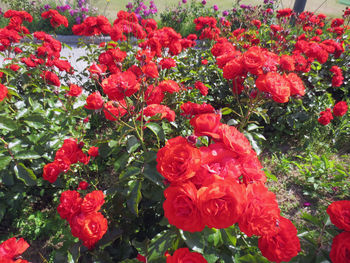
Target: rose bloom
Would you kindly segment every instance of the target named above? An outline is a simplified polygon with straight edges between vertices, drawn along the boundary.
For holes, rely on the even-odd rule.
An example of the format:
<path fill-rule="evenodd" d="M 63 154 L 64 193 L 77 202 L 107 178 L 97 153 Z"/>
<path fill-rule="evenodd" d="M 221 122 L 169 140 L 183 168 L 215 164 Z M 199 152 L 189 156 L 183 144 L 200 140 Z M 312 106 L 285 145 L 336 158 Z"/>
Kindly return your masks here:
<path fill-rule="evenodd" d="M 50 183 L 54 183 L 57 179 L 58 176 L 62 171 L 58 163 L 59 162 L 54 161 L 54 162 L 46 164 L 43 169 L 43 179 L 49 181 Z"/>
<path fill-rule="evenodd" d="M 333 118 L 331 111 L 330 107 L 329 109 L 328 107 L 326 110 L 321 112 L 320 115 L 322 115 L 318 118 L 318 122 L 323 125 L 326 125 L 330 123 Z"/>
<path fill-rule="evenodd" d="M 348 106 L 346 101 L 341 101 L 337 103 L 336 103 L 333 109 L 333 112 L 334 116 L 341 116 L 345 115 L 348 110 Z"/>
<path fill-rule="evenodd" d="M 77 190 L 86 190 L 88 187 L 89 185 L 90 184 L 85 181 L 83 181 L 79 182 L 79 184 Z"/>
<path fill-rule="evenodd" d="M 83 241 L 83 245 L 89 249 L 93 249 L 95 245 L 103 236 L 106 232 L 108 228 L 108 223 L 105 217 L 99 212 L 94 212 L 89 214 L 81 213 L 73 218 L 69 222 L 73 236 L 77 237 Z"/>
<path fill-rule="evenodd" d="M 331 222 L 338 228 L 346 231 L 350 231 L 350 201 L 346 200 L 341 200 L 343 201 L 338 201 L 334 202 L 328 206 L 327 211 L 327 212 L 330 217 Z"/>
<path fill-rule="evenodd" d="M 93 157 L 97 157 L 99 154 L 99 147 L 92 146 L 88 151 L 88 154 Z"/>
<path fill-rule="evenodd" d="M 223 124 L 219 121 L 221 120 L 221 116 L 217 114 L 211 113 L 204 113 L 206 114 L 201 114 L 196 116 L 190 120 L 190 124 L 193 126 L 195 135 L 198 136 L 209 136 L 216 140 L 220 139 L 219 131 L 219 127 Z"/>
<path fill-rule="evenodd" d="M 104 103 L 103 99 L 100 93 L 98 91 L 89 95 L 86 100 L 87 105 L 83 106 L 87 109 L 95 110 L 100 109 L 103 107 L 103 103 Z"/>
<path fill-rule="evenodd" d="M 188 248 L 179 248 L 174 252 L 173 256 L 167 256 L 167 258 L 166 263 L 207 263 L 207 260 L 200 254 L 196 252 L 190 252 Z"/>
<path fill-rule="evenodd" d="M 279 229 L 278 234 L 274 235 L 265 235 L 259 238 L 258 242 L 258 246 L 261 251 L 262 255 L 271 261 L 275 262 L 279 262 L 284 261 L 289 262 L 292 258 L 296 256 L 300 250 L 300 242 L 297 236 L 297 230 L 291 221 L 283 217 L 280 217 L 277 224 Z"/>
<path fill-rule="evenodd" d="M 166 145 L 158 151 L 157 156 L 157 169 L 160 174 L 171 183 L 174 182 L 176 183 L 183 182 L 195 175 L 196 171 L 200 167 L 201 163 L 200 156 L 200 152 L 197 148 L 192 146 L 185 138 L 178 136 L 167 141 Z"/>
<path fill-rule="evenodd" d="M 290 94 L 291 94 L 291 85 L 289 81 L 278 73 L 276 72 L 268 72 L 267 74 L 261 75 L 256 79 L 256 87 L 261 91 L 270 93 L 272 96 L 272 98 L 275 102 L 282 103 L 288 102 Z"/>
<path fill-rule="evenodd" d="M 244 212 L 239 220 L 239 227 L 241 231 L 245 233 L 249 237 L 255 235 L 259 236 L 271 234 L 277 234 L 278 230 L 277 225 L 277 221 L 280 215 L 280 210 L 277 203 L 275 194 L 271 192 L 262 184 L 248 184 L 247 189 L 247 205 Z"/>
<path fill-rule="evenodd" d="M 8 90 L 6 86 L 0 83 L 0 102 L 4 100 L 6 97 L 8 93 Z"/>
<path fill-rule="evenodd" d="M 341 233 L 334 237 L 332 244 L 331 250 L 329 255 L 332 262 L 333 263 L 348 263 L 350 259 L 349 257 L 350 253 L 350 232 L 345 231 Z"/>
<path fill-rule="evenodd" d="M 75 84 L 71 84 L 69 88 L 70 88 L 68 93 L 66 94 L 67 96 L 78 97 L 82 92 L 82 88 L 79 86 Z"/>
<path fill-rule="evenodd" d="M 14 258 L 16 258 L 26 251 L 29 246 L 29 244 L 22 238 L 21 238 L 17 240 L 16 236 L 11 238 L 5 241 L 0 244 L 0 262 L 3 263 L 9 263 L 13 262 L 24 263 L 28 262 L 28 261 L 20 259 L 16 260 L 16 262 Z"/>
<path fill-rule="evenodd" d="M 105 201 L 104 200 L 105 195 L 104 195 L 102 191 L 94 191 L 90 193 L 89 193 L 85 196 L 81 205 L 81 211 L 86 214 L 96 212 L 101 209 L 101 208 Z"/>
<path fill-rule="evenodd" d="M 257 46 L 254 46 L 250 48 L 243 54 L 243 61 L 244 67 L 245 69 L 253 74 L 258 75 L 263 73 L 262 68 L 261 70 L 263 63 L 264 65 L 265 58 L 262 53 L 262 52 L 261 48 Z"/>
<path fill-rule="evenodd" d="M 201 212 L 204 223 L 210 228 L 218 228 L 216 229 L 226 228 L 236 223 L 237 223 L 245 208 L 246 204 L 246 191 L 244 186 L 233 181 L 227 179 L 225 180 L 218 180 L 214 183 L 206 187 L 200 188 L 198 192 L 199 208 Z"/>
<path fill-rule="evenodd" d="M 198 81 L 196 81 L 195 84 L 195 88 L 199 90 L 202 95 L 205 96 L 208 94 L 208 87 L 205 86 L 202 82 Z"/>
<path fill-rule="evenodd" d="M 81 205 L 83 201 L 80 195 L 77 191 L 73 191 L 67 190 L 62 193 L 60 199 L 60 203 L 58 207 L 57 206 L 57 210 L 61 218 L 69 221 L 71 218 L 80 213 L 81 207 Z"/>
<path fill-rule="evenodd" d="M 190 183 L 184 183 L 180 185 L 170 186 L 164 191 L 164 195 L 166 199 L 163 204 L 165 216 L 169 221 L 169 223 L 173 225 L 182 230 L 192 232 L 198 232 L 203 230 L 205 226 L 202 219 L 201 214 L 198 208 L 197 195 L 197 190 L 194 184 Z"/>

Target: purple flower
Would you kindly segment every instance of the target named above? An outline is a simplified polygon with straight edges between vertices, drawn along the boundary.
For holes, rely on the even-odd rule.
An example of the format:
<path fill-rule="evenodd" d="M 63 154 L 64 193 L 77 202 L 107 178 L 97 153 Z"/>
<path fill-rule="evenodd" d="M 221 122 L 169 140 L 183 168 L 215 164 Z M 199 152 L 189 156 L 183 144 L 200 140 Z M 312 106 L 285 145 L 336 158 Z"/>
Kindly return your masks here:
<path fill-rule="evenodd" d="M 214 11 L 217 11 L 218 10 L 218 6 L 216 5 L 213 6 Z M 203 3 L 203 2 L 202 1 L 202 3 Z"/>
<path fill-rule="evenodd" d="M 82 20 L 85 20 L 86 16 L 85 14 L 82 14 Z"/>
<path fill-rule="evenodd" d="M 52 7 L 48 4 L 47 4 L 43 7 L 47 10 L 51 8 Z"/>
<path fill-rule="evenodd" d="M 86 13 L 90 10 L 88 8 L 82 7 L 81 10 L 82 12 L 86 12 Z"/>
<path fill-rule="evenodd" d="M 200 2 L 204 5 L 207 3 L 206 0 L 202 0 L 204 1 Z"/>
<path fill-rule="evenodd" d="M 306 207 L 311 206 L 311 203 L 307 202 L 306 201 L 303 205 Z"/>
<path fill-rule="evenodd" d="M 132 3 L 130 1 L 126 6 L 127 9 L 132 9 L 133 7 Z"/>
<path fill-rule="evenodd" d="M 144 10 L 144 12 L 143 12 L 145 17 L 149 16 L 151 11 L 149 10 Z"/>
<path fill-rule="evenodd" d="M 229 14 L 230 13 L 226 10 L 222 12 L 223 16 L 228 16 Z"/>
<path fill-rule="evenodd" d="M 243 4 L 239 6 L 243 9 L 244 9 L 248 7 L 247 5 Z"/>
<path fill-rule="evenodd" d="M 158 12 L 157 8 L 153 8 L 155 9 L 151 9 L 151 13 L 154 14 L 156 14 Z"/>
<path fill-rule="evenodd" d="M 187 0 L 182 0 L 182 3 L 186 4 L 187 2 Z"/>
<path fill-rule="evenodd" d="M 270 0 L 264 0 L 264 4 L 267 4 L 269 1 Z"/>
<path fill-rule="evenodd" d="M 76 23 L 79 24 L 81 23 L 81 19 L 78 15 L 78 17 L 76 17 Z"/>

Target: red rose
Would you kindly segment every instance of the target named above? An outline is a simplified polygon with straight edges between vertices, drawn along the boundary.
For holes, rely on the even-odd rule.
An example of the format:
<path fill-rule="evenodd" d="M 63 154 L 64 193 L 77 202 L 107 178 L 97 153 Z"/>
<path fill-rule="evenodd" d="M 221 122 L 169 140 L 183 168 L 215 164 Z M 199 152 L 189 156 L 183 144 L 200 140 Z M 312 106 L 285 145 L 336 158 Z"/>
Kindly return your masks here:
<path fill-rule="evenodd" d="M 87 214 L 81 213 L 77 216 L 73 217 L 71 221 L 69 221 L 71 229 L 73 236 L 77 237 L 83 241 L 83 245 L 92 250 L 95 245 L 102 237 L 106 232 L 108 228 L 108 223 L 105 217 L 101 213 L 97 212 Z"/>
<path fill-rule="evenodd" d="M 85 196 L 81 205 L 81 211 L 86 214 L 96 212 L 101 209 L 101 208 L 105 201 L 104 200 L 105 195 L 104 195 L 102 191 L 94 191 L 90 193 L 89 193 Z"/>
<path fill-rule="evenodd" d="M 291 87 L 290 82 L 278 73 L 276 72 L 268 72 L 268 73 L 264 75 L 260 75 L 256 80 L 256 86 L 260 91 L 267 92 L 271 94 L 273 100 L 279 103 L 283 103 L 288 102 L 291 91 L 290 92 Z"/>
<path fill-rule="evenodd" d="M 298 75 L 294 73 L 290 73 L 286 76 L 287 78 L 287 79 L 290 83 L 291 84 L 290 89 L 291 95 L 297 95 L 304 96 L 305 94 L 305 89 L 304 85 L 302 81 Z"/>
<path fill-rule="evenodd" d="M 62 171 L 58 162 L 56 161 L 54 161 L 54 162 L 46 164 L 43 169 L 43 179 L 49 181 L 50 183 L 54 183 L 57 179 L 58 176 Z"/>
<path fill-rule="evenodd" d="M 154 116 L 158 114 L 162 114 L 160 116 L 160 119 L 166 118 L 169 122 L 173 122 L 175 119 L 175 112 L 168 107 L 164 105 L 154 104 L 149 105 L 143 109 L 143 115 L 146 116 L 150 117 Z M 141 117 L 141 113 L 139 113 L 140 115 Z"/>
<path fill-rule="evenodd" d="M 99 154 L 99 147 L 95 147 L 93 146 L 88 150 L 88 154 L 93 157 L 97 157 Z"/>
<path fill-rule="evenodd" d="M 167 92 L 171 94 L 175 92 L 178 92 L 180 89 L 179 84 L 172 80 L 163 80 L 158 86 L 163 92 Z"/>
<path fill-rule="evenodd" d="M 331 222 L 338 228 L 346 231 L 350 231 L 350 201 L 346 200 L 341 200 L 343 201 L 338 201 L 334 202 L 328 206 L 327 211 L 327 212 L 330 217 Z"/>
<path fill-rule="evenodd" d="M 79 184 L 77 190 L 86 190 L 88 187 L 89 185 L 90 184 L 85 181 L 83 181 L 79 182 Z"/>
<path fill-rule="evenodd" d="M 241 167 L 242 179 L 244 184 L 247 185 L 254 183 L 265 183 L 267 179 L 263 170 L 261 169 L 263 168 L 257 156 L 255 151 L 252 150 L 249 155 L 243 155 L 239 158 L 239 162 Z"/>
<path fill-rule="evenodd" d="M 136 258 L 139 262 L 143 262 L 146 263 L 147 262 L 146 257 L 145 257 L 140 254 L 138 254 Z"/>
<path fill-rule="evenodd" d="M 29 244 L 22 238 L 21 238 L 17 240 L 16 236 L 11 238 L 5 241 L 0 244 L 0 262 L 5 263 L 17 262 L 17 259 L 15 262 L 15 258 L 16 258 L 22 254 L 29 246 Z M 23 260 L 22 262 L 28 262 L 24 260 Z"/>
<path fill-rule="evenodd" d="M 341 101 L 339 102 L 334 105 L 333 112 L 334 116 L 341 116 L 345 115 L 348 110 L 348 106 L 346 101 Z"/>
<path fill-rule="evenodd" d="M 148 86 L 145 92 L 145 98 L 148 105 L 153 104 L 159 104 L 163 101 L 164 95 L 163 91 L 162 90 L 159 86 L 153 87 L 155 86 L 152 85 Z"/>
<path fill-rule="evenodd" d="M 70 139 L 65 139 L 63 144 L 61 148 L 57 151 L 55 156 L 55 160 L 61 159 L 62 160 L 68 160 L 71 164 L 79 162 L 78 161 L 78 152 L 81 151 L 77 143 L 77 140 L 72 138 L 68 138 Z"/>
<path fill-rule="evenodd" d="M 218 228 L 216 229 L 226 228 L 234 224 L 238 221 L 244 210 L 246 205 L 246 191 L 244 186 L 233 181 L 229 180 L 218 180 L 212 184 L 207 187 L 200 188 L 198 192 L 199 208 L 201 212 L 204 221 L 206 225 L 210 228 Z"/>
<path fill-rule="evenodd" d="M 43 77 L 46 82 L 47 80 L 47 83 L 55 86 L 60 87 L 61 84 L 59 79 L 58 77 L 55 73 L 48 71 L 43 71 Z"/>
<path fill-rule="evenodd" d="M 188 248 L 179 248 L 174 252 L 173 256 L 168 256 L 165 263 L 207 263 L 207 260 L 200 254 L 196 252 L 190 252 Z"/>
<path fill-rule="evenodd" d="M 142 70 L 147 77 L 154 78 L 158 78 L 159 74 L 158 72 L 157 65 L 153 62 L 152 61 L 146 64 L 146 65 L 142 67 Z"/>
<path fill-rule="evenodd" d="M 201 61 L 202 66 L 203 65 L 207 65 L 208 64 L 208 60 L 204 59 L 202 60 Z"/>
<path fill-rule="evenodd" d="M 196 116 L 190 120 L 190 124 L 193 126 L 195 135 L 198 136 L 209 136 L 216 140 L 220 139 L 219 131 L 219 127 L 221 127 L 222 123 L 220 122 L 221 118 L 221 116 L 217 114 L 211 113 L 204 113 L 206 114 L 201 114 Z"/>
<path fill-rule="evenodd" d="M 187 141 L 185 138 L 178 136 L 167 141 L 166 145 L 158 151 L 157 156 L 157 169 L 160 174 L 166 179 L 171 182 L 183 182 L 195 175 L 196 171 L 200 166 L 201 162 L 200 157 L 200 151 L 189 143 Z"/>
<path fill-rule="evenodd" d="M 82 93 L 82 88 L 79 86 L 75 84 L 71 84 L 69 88 L 70 88 L 68 93 L 67 94 L 68 96 L 77 97 Z"/>
<path fill-rule="evenodd" d="M 202 95 L 205 96 L 208 94 L 208 89 L 202 82 L 198 81 L 196 81 L 195 84 L 195 88 L 199 90 Z"/>
<path fill-rule="evenodd" d="M 231 60 L 223 66 L 223 77 L 226 79 L 233 79 L 243 74 L 244 70 L 243 63 L 243 57 L 240 55 L 239 55 L 232 60 Z"/>
<path fill-rule="evenodd" d="M 62 193 L 60 199 L 60 203 L 58 207 L 57 206 L 57 210 L 61 218 L 70 221 L 71 218 L 80 213 L 81 207 L 81 205 L 83 201 L 80 195 L 77 191 L 71 191 L 67 190 Z"/>
<path fill-rule="evenodd" d="M 8 91 L 7 87 L 0 83 L 0 102 L 4 100 L 6 97 L 8 93 Z"/>
<path fill-rule="evenodd" d="M 328 107 L 326 110 L 321 112 L 320 115 L 322 115 L 318 118 L 318 122 L 323 125 L 326 125 L 330 123 L 333 118 L 331 111 L 330 107 L 329 109 Z"/>
<path fill-rule="evenodd" d="M 159 63 L 159 64 L 162 68 L 163 69 L 168 69 L 174 67 L 176 67 L 176 61 L 171 58 L 166 58 L 162 59 Z"/>
<path fill-rule="evenodd" d="M 123 116 L 127 113 L 127 106 L 125 100 L 124 100 L 117 101 L 108 101 L 108 102 L 104 104 L 104 108 L 103 111 L 107 120 L 116 121 L 118 117 L 119 118 Z"/>
<path fill-rule="evenodd" d="M 182 104 L 180 108 L 184 113 L 180 114 L 186 116 L 187 118 L 192 116 L 195 115 L 207 113 L 214 113 L 215 109 L 209 104 L 203 103 L 204 104 L 200 104 L 189 102 L 185 102 L 187 103 Z"/>
<path fill-rule="evenodd" d="M 280 65 L 282 70 L 287 71 L 294 71 L 295 69 L 295 61 L 293 57 L 288 55 L 282 55 L 280 59 Z"/>
<path fill-rule="evenodd" d="M 126 97 L 128 97 L 132 95 L 138 91 L 140 87 L 139 82 L 138 84 L 136 76 L 133 72 L 129 71 L 124 71 L 126 72 L 119 72 L 111 75 L 107 78 L 103 80 L 101 86 L 102 84 L 103 92 L 108 96 L 110 100 L 122 100 Z"/>
<path fill-rule="evenodd" d="M 164 192 L 164 195 L 166 199 L 163 204 L 165 216 L 169 221 L 169 223 L 185 231 L 194 232 L 202 231 L 205 226 L 202 220 L 201 214 L 198 208 L 197 195 L 197 190 L 193 183 L 184 183 L 180 185 L 172 186 L 168 187 Z"/>
<path fill-rule="evenodd" d="M 300 250 L 300 242 L 297 236 L 297 230 L 291 221 L 283 217 L 280 217 L 277 222 L 277 225 L 279 229 L 278 234 L 274 235 L 265 235 L 259 238 L 258 242 L 258 246 L 261 251 L 262 255 L 271 261 L 276 262 L 280 262 L 284 261 L 289 262 L 292 258 L 296 256 Z"/>
<path fill-rule="evenodd" d="M 334 237 L 330 253 L 330 258 L 332 262 L 333 263 L 346 263 L 350 262 L 349 260 L 350 244 L 350 232 L 343 232 Z"/>
<path fill-rule="evenodd" d="M 241 217 L 238 222 L 240 230 L 250 237 L 250 236 L 255 235 L 259 236 L 266 235 L 272 235 L 277 234 L 278 230 L 277 226 L 277 221 L 280 216 L 280 210 L 277 203 L 275 194 L 271 192 L 262 184 L 248 184 L 247 189 L 247 205 Z"/>
<path fill-rule="evenodd" d="M 253 74 L 258 75 L 263 73 L 262 68 L 263 63 L 264 65 L 265 58 L 262 53 L 262 52 L 261 48 L 257 46 L 254 46 L 250 48 L 243 54 L 243 60 L 244 68 L 248 71 Z"/>
<path fill-rule="evenodd" d="M 250 154 L 252 152 L 252 148 L 249 141 L 244 135 L 244 134 L 238 131 L 235 127 L 224 124 L 223 124 L 219 127 L 218 131 L 219 137 L 218 141 L 222 141 L 227 147 L 233 151 L 238 155 L 241 156 Z"/>
<path fill-rule="evenodd" d="M 89 95 L 86 100 L 87 105 L 83 106 L 87 109 L 95 110 L 99 109 L 103 107 L 103 103 L 104 103 L 103 99 L 100 93 L 98 91 Z"/>

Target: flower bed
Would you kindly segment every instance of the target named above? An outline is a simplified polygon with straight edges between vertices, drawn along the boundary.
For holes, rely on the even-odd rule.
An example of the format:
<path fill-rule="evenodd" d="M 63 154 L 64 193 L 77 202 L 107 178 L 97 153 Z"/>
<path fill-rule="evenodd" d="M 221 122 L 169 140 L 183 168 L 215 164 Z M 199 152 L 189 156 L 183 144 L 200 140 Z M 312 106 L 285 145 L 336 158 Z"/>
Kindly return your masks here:
<path fill-rule="evenodd" d="M 263 167 L 260 161 L 262 149 L 266 153 L 282 143 L 295 143 L 328 141 L 335 148 L 349 137 L 348 111 L 349 49 L 349 10 L 344 11 L 344 19 L 327 19 L 324 15 L 305 12 L 297 16 L 289 9 L 249 13 L 250 21 L 241 16 L 241 27 L 237 28 L 237 19 L 198 16 L 192 23 L 202 43 L 198 44 L 195 33 L 184 37 L 169 27 L 158 28 L 156 20 L 138 18 L 135 13 L 119 11 L 112 25 L 104 16 L 91 16 L 71 29 L 78 36 L 107 35 L 111 38 L 99 43 L 81 43 L 87 54 L 78 59 L 88 65 L 83 72 L 77 72 L 66 58 L 61 57 L 62 43 L 49 34 L 40 31 L 30 34 L 21 22 L 33 20 L 28 12 L 9 10 L 3 15 L 9 19 L 9 24 L 1 29 L 0 40 L 4 63 L 1 73 L 0 98 L 0 123 L 1 131 L 0 170 L 1 229 L 5 230 L 0 247 L 0 262 L 27 262 L 19 258 L 25 250 L 24 257 L 35 262 L 40 256 L 50 262 L 186 262 L 262 262 L 303 261 L 316 255 L 317 259 L 346 263 L 349 217 L 348 192 L 349 180 L 347 170 L 324 160 L 323 177 L 319 178 L 299 162 L 292 163 L 305 173 L 305 181 L 297 181 L 309 195 L 322 195 L 327 203 L 317 212 L 322 220 L 306 214 L 304 218 L 312 222 L 305 231 L 301 224 L 296 224 L 275 195 L 268 186 L 279 179 Z M 42 14 L 55 28 L 66 24 L 65 17 L 50 9 Z M 338 199 L 344 200 L 331 204 L 327 211 L 333 224 L 344 231 L 337 236 L 326 215 L 326 206 Z M 338 187 L 329 197 L 329 188 Z M 332 167 L 333 178 L 326 172 Z M 20 42 L 25 36 L 32 41 Z"/>

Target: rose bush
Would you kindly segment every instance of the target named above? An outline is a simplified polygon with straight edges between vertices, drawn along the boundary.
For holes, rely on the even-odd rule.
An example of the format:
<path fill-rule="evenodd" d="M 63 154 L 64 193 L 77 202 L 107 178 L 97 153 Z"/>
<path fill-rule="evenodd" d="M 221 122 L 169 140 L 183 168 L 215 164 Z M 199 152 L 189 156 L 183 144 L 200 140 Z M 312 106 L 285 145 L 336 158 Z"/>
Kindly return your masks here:
<path fill-rule="evenodd" d="M 70 62 L 61 56 L 62 44 L 49 34 L 39 31 L 29 35 L 22 22 L 31 18 L 25 11 L 8 13 L 9 25 L 0 30 L 0 48 L 4 57 L 0 89 L 0 139 L 4 146 L 0 151 L 0 209 L 1 228 L 5 229 L 4 240 L 18 234 L 33 242 L 50 244 L 47 252 L 50 262 L 79 261 L 134 262 L 138 259 L 149 262 L 178 262 L 189 260 L 197 262 L 266 261 L 278 262 L 303 259 L 307 251 L 301 251 L 307 243 L 298 237 L 296 228 L 279 207 L 275 195 L 267 187 L 272 176 L 265 172 L 259 158 L 259 143 L 265 137 L 255 130 L 270 121 L 272 130 L 292 118 L 299 107 L 309 114 L 312 123 L 317 123 L 318 113 L 326 107 L 334 107 L 322 114 L 319 122 L 324 125 L 333 122 L 345 136 L 349 135 L 347 120 L 346 61 L 348 51 L 347 26 L 340 20 L 325 21 L 325 17 L 305 12 L 296 17 L 289 9 L 275 13 L 265 10 L 265 21 L 254 19 L 240 28 L 234 28 L 238 21 L 199 15 L 192 24 L 203 43 L 198 45 L 195 35 L 183 36 L 170 27 L 159 28 L 154 19 L 141 19 L 134 13 L 119 11 L 112 25 L 104 16 L 89 17 L 71 30 L 77 35 L 97 37 L 105 33 L 112 38 L 108 43 L 82 45 L 86 50 L 86 56 L 79 58 L 88 64 L 84 72 L 76 72 Z M 334 260 L 342 260 L 346 252 L 341 244 L 347 237 L 336 238 L 331 251 L 322 245 L 322 231 L 319 243 L 315 244 L 318 253 L 323 250 Z M 347 212 L 332 208 L 328 211 L 333 222 L 347 231 Z M 50 19 L 53 27 L 66 23 L 65 19 L 53 11 L 47 11 L 42 16 Z M 6 260 L 16 260 L 28 245 L 21 245 L 16 253 L 6 254 Z M 288 31 L 289 21 L 293 16 L 296 20 L 295 34 Z M 339 100 L 328 88 L 344 91 Z M 316 132 L 330 126 L 317 126 Z M 282 137 L 286 143 L 290 137 Z"/>

